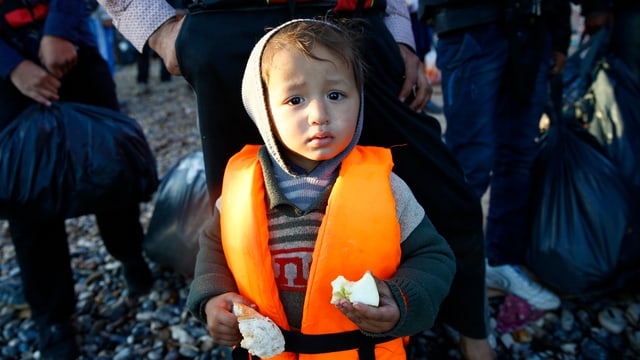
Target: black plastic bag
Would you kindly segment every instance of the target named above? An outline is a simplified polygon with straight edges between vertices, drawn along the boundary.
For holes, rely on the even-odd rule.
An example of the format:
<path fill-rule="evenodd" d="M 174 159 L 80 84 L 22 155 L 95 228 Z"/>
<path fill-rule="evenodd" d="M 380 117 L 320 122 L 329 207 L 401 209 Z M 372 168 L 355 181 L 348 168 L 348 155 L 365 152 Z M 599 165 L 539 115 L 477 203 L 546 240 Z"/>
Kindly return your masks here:
<path fill-rule="evenodd" d="M 608 56 L 596 65 L 593 82 L 583 97 L 574 103 L 575 112 L 579 120 L 597 140 L 609 158 L 621 171 L 624 178 L 631 183 L 634 189 L 636 199 L 640 200 L 640 108 L 638 104 L 640 97 L 640 84 L 637 78 L 622 61 L 612 56 Z"/>
<path fill-rule="evenodd" d="M 586 93 L 590 85 L 593 81 L 594 73 L 597 64 L 605 55 L 609 46 L 612 29 L 608 26 L 604 26 L 598 31 L 591 35 L 584 34 L 577 49 L 567 58 L 562 75 L 563 87 L 561 96 L 563 108 L 566 116 L 573 116 L 576 108 L 575 103 L 581 99 Z"/>
<path fill-rule="evenodd" d="M 8 218 L 16 216 L 28 216 L 34 218 L 46 218 L 56 214 L 62 214 L 68 218 L 93 213 L 97 210 L 116 210 L 124 203 L 129 204 L 131 200 L 148 201 L 158 185 L 158 179 L 155 158 L 138 123 L 133 119 L 109 109 L 83 104 L 68 102 L 57 102 L 48 107 L 36 104 L 30 106 L 0 132 L 0 218 Z"/>
<path fill-rule="evenodd" d="M 562 121 L 554 123 L 543 137 L 542 147 L 534 167 L 532 201 L 532 236 L 525 262 L 528 267 L 543 281 L 562 294 L 573 294 L 601 293 L 622 288 L 638 270 L 636 265 L 640 259 L 639 243 L 637 233 L 633 226 L 636 215 L 630 187 L 618 168 L 605 154 L 594 137 L 584 129 Z"/>
<path fill-rule="evenodd" d="M 155 197 L 155 206 L 143 244 L 144 250 L 149 259 L 159 264 L 171 267 L 177 272 L 187 277 L 193 277 L 196 256 L 199 248 L 198 239 L 206 223 L 212 216 L 204 169 L 203 155 L 201 151 L 197 151 L 180 159 L 163 177 Z"/>
<path fill-rule="evenodd" d="M 631 72 L 626 64 L 609 52 L 612 30 L 610 26 L 605 26 L 596 33 L 583 38 L 577 50 L 568 57 L 564 68 L 562 96 L 563 116 L 571 121 L 576 120 L 592 134 L 615 165 L 620 168 L 624 177 L 633 185 L 636 198 L 640 200 L 640 141 L 636 141 L 640 136 L 640 108 L 636 105 L 640 96 L 640 81 L 637 76 Z"/>

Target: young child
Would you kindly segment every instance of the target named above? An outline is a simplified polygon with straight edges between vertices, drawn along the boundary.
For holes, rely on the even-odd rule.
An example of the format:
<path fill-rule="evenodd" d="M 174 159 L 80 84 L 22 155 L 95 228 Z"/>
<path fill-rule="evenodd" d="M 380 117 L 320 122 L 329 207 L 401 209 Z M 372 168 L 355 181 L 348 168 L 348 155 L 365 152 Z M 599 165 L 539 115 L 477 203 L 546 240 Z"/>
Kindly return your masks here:
<path fill-rule="evenodd" d="M 363 68 L 353 35 L 345 28 L 322 20 L 292 20 L 267 33 L 252 50 L 244 75 L 242 94 L 245 107 L 258 127 L 265 145 L 248 145 L 228 161 L 221 194 L 217 202 L 211 225 L 201 239 L 194 277 L 187 302 L 191 312 L 206 324 L 213 339 L 220 345 L 235 347 L 241 340 L 236 317 L 232 313 L 233 301 L 251 305 L 278 325 L 285 334 L 285 352 L 276 358 L 293 359 L 298 354 L 329 359 L 363 359 L 368 354 L 378 359 L 406 359 L 402 337 L 417 333 L 432 326 L 441 302 L 447 294 L 455 271 L 455 261 L 451 249 L 437 232 L 405 183 L 391 171 L 393 164 L 389 149 L 356 145 L 363 125 L 362 102 Z M 341 275 L 350 280 L 358 280 L 369 269 L 375 277 L 381 301 L 377 307 L 342 300 L 331 305 L 332 280 Z"/>

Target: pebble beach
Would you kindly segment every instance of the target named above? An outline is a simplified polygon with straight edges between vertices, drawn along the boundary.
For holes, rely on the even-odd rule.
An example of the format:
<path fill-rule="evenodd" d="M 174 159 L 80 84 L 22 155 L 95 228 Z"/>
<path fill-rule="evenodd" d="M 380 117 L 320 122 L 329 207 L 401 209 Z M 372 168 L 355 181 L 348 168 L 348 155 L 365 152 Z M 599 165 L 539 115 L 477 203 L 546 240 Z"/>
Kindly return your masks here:
<path fill-rule="evenodd" d="M 190 279 L 169 268 L 150 262 L 155 282 L 152 291 L 147 295 L 135 298 L 130 296 L 121 277 L 121 265 L 106 252 L 93 216 L 83 216 L 67 220 L 66 224 L 78 299 L 75 322 L 81 351 L 80 359 L 115 360 L 231 359 L 230 349 L 214 344 L 204 326 L 186 311 L 185 305 Z M 640 290 L 626 290 L 611 294 L 564 298 L 560 309 L 544 312 L 534 309 L 521 299 L 490 291 L 489 314 L 490 340 L 500 359 L 595 359 L 640 359 Z M 169 82 L 160 82 L 158 75 L 159 60 L 152 61 L 148 94 L 140 94 L 137 90 L 135 64 L 120 66 L 115 75 L 122 111 L 139 122 L 155 155 L 160 178 L 183 157 L 200 150 L 195 98 L 190 86 L 180 77 L 175 77 Z M 0 359 L 39 359 L 37 348 L 37 329 L 29 317 L 29 307 L 11 304 L 11 297 L 0 293 Z M 408 350 L 408 359 L 463 359 L 457 347 L 458 333 L 439 323 L 430 330 L 412 337 Z M 0 286 L 19 286 L 19 272 L 6 220 L 0 220 Z M 147 227 L 154 209 L 154 199 L 141 205 L 143 226 Z"/>

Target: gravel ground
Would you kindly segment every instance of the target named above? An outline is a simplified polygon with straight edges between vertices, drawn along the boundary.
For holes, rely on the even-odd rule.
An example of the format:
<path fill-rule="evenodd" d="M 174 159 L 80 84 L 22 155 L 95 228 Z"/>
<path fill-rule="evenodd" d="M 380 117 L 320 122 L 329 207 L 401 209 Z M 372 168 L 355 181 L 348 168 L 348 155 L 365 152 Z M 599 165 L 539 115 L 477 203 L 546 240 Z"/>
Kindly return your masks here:
<path fill-rule="evenodd" d="M 189 280 L 167 268 L 152 264 L 155 281 L 154 289 L 149 295 L 136 299 L 129 298 L 120 277 L 120 265 L 104 250 L 93 216 L 84 216 L 66 221 L 79 301 L 76 322 L 83 359 L 229 359 L 229 349 L 214 346 L 203 325 L 197 322 L 184 308 Z M 491 293 L 490 310 L 491 339 L 501 359 L 640 359 L 640 293 L 630 291 L 605 296 L 564 299 L 561 309 L 544 313 L 531 309 L 518 298 Z M 150 81 L 151 93 L 143 95 L 136 94 L 135 67 L 130 65 L 119 68 L 116 75 L 119 95 L 126 113 L 139 121 L 157 158 L 160 177 L 182 157 L 200 149 L 196 120 L 195 97 L 183 78 L 175 77 L 170 83 L 160 83 L 157 74 L 158 61 L 152 61 Z M 36 331 L 28 310 L 3 304 L 0 310 L 0 359 L 39 359 L 36 349 Z M 412 338 L 409 359 L 461 359 L 456 343 L 457 334 L 441 325 Z M 0 284 L 17 284 L 19 273 L 5 220 L 0 222 Z M 152 202 L 142 204 L 142 221 L 147 227 L 153 210 Z"/>

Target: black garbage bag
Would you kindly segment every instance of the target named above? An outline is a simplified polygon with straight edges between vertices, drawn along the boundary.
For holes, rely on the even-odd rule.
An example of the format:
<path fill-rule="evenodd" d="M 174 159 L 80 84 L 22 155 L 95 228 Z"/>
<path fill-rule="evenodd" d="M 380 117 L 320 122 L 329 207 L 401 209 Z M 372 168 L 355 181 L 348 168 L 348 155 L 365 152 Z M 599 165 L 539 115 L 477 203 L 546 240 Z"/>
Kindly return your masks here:
<path fill-rule="evenodd" d="M 534 166 L 532 201 L 532 236 L 525 263 L 543 281 L 560 293 L 570 295 L 601 293 L 622 288 L 637 273 L 640 256 L 637 230 L 633 228 L 635 213 L 630 187 L 617 167 L 607 156 L 594 137 L 585 129 L 563 122 L 553 123 L 543 137 L 541 151 Z"/>
<path fill-rule="evenodd" d="M 576 51 L 567 58 L 563 73 L 562 110 L 565 118 L 576 120 L 592 134 L 615 165 L 620 168 L 624 177 L 633 185 L 636 198 L 640 201 L 640 141 L 635 140 L 640 136 L 640 108 L 636 105 L 640 96 L 640 79 L 631 72 L 626 64 L 609 51 L 612 28 L 604 25 L 598 32 L 588 36 L 584 36 Z"/>
<path fill-rule="evenodd" d="M 206 223 L 212 216 L 204 169 L 204 164 L 202 151 L 196 151 L 182 158 L 163 176 L 155 197 L 155 206 L 143 244 L 144 250 L 149 259 L 159 264 L 173 268 L 176 272 L 189 278 L 193 276 L 196 257 L 199 248 L 198 239 Z"/>
<path fill-rule="evenodd" d="M 637 77 L 628 68 L 624 62 L 610 55 L 598 62 L 595 68 L 593 82 L 583 97 L 574 103 L 575 112 L 579 120 L 597 140 L 609 158 L 621 171 L 623 177 L 632 184 L 635 198 L 640 201 L 640 110 L 638 103 L 640 96 L 640 83 Z"/>
<path fill-rule="evenodd" d="M 563 111 L 568 112 L 567 116 L 573 116 L 575 109 L 575 103 L 585 95 L 593 81 L 595 65 L 606 55 L 610 42 L 612 28 L 605 26 L 591 36 L 584 33 L 577 48 L 572 54 L 567 57 L 562 75 L 563 87 L 561 95 Z"/>
<path fill-rule="evenodd" d="M 109 109 L 83 104 L 68 102 L 57 102 L 48 107 L 36 104 L 30 106 L 0 132 L 0 218 L 23 216 L 46 218 L 54 214 L 62 214 L 68 218 L 93 213 L 97 210 L 116 210 L 124 203 L 129 204 L 131 200 L 148 201 L 158 186 L 158 179 L 155 158 L 138 123 L 133 119 Z"/>

